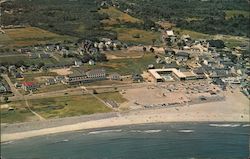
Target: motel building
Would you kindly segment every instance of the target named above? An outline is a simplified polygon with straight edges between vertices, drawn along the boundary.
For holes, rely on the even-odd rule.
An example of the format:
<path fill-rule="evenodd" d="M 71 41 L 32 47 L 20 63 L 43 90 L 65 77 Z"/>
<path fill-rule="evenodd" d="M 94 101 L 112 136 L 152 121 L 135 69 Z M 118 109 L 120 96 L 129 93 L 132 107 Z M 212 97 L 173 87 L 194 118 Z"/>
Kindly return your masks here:
<path fill-rule="evenodd" d="M 187 71 L 185 72 L 180 72 L 182 71 L 175 69 L 177 68 L 168 68 L 166 69 L 152 69 L 148 70 L 148 71 L 151 77 L 152 76 L 155 82 L 160 82 L 175 81 L 177 80 L 182 81 L 189 80 L 193 80 L 197 79 L 196 74 L 195 74 L 192 72 Z"/>

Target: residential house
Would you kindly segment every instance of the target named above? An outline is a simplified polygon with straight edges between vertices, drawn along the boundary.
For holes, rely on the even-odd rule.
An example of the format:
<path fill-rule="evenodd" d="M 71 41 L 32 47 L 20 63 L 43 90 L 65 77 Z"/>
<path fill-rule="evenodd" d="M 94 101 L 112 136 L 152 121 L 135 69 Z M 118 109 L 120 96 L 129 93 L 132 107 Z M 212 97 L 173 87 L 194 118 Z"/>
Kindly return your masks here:
<path fill-rule="evenodd" d="M 7 91 L 7 90 L 3 83 L 1 81 L 0 84 L 0 93 L 6 93 Z"/>
<path fill-rule="evenodd" d="M 106 71 L 103 69 L 96 69 L 86 72 L 87 78 L 97 79 L 101 79 L 106 78 Z"/>
<path fill-rule="evenodd" d="M 188 60 L 190 56 L 189 53 L 185 52 L 177 52 L 175 55 L 177 61 L 181 62 L 186 61 Z"/>
<path fill-rule="evenodd" d="M 111 79 L 109 80 L 121 80 L 121 75 L 117 73 L 114 73 L 110 74 L 109 78 Z"/>
<path fill-rule="evenodd" d="M 67 84 L 77 84 L 90 82 L 100 80 L 105 80 L 106 78 L 106 71 L 103 69 L 96 69 L 86 72 L 82 71 L 84 70 L 75 70 L 74 73 L 67 76 L 66 76 L 64 81 L 63 82 Z"/>
<path fill-rule="evenodd" d="M 39 58 L 46 59 L 50 58 L 50 55 L 46 53 L 41 53 L 37 56 L 39 56 Z"/>
<path fill-rule="evenodd" d="M 16 79 L 20 80 L 24 79 L 23 75 L 21 73 L 17 72 L 16 71 L 13 75 Z"/>
<path fill-rule="evenodd" d="M 95 65 L 95 61 L 91 59 L 90 61 L 89 59 L 89 63 L 88 61 L 89 65 Z"/>
<path fill-rule="evenodd" d="M 82 61 L 78 60 L 77 60 L 75 61 L 74 62 L 75 66 L 79 67 L 83 64 Z"/>
<path fill-rule="evenodd" d="M 26 91 L 33 91 L 37 90 L 38 87 L 37 84 L 36 84 L 33 82 L 23 82 L 22 84 L 22 88 Z"/>
<path fill-rule="evenodd" d="M 132 80 L 135 82 L 142 82 L 143 81 L 143 77 L 139 74 L 133 74 L 132 76 Z"/>
<path fill-rule="evenodd" d="M 56 80 L 53 78 L 48 78 L 46 81 L 45 85 L 52 85 L 56 84 Z"/>

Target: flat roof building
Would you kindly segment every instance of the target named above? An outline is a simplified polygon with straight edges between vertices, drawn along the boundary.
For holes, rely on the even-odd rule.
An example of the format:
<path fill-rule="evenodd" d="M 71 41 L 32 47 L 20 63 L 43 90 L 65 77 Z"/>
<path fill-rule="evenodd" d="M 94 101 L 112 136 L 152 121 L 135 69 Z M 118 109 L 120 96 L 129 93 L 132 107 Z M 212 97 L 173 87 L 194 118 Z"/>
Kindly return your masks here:
<path fill-rule="evenodd" d="M 190 72 L 186 71 L 188 72 L 182 72 L 178 70 L 175 68 L 169 68 L 165 69 L 151 69 L 147 71 L 150 73 L 150 74 L 155 80 L 157 82 L 172 81 L 174 77 L 175 79 L 179 80 L 189 80 L 196 79 L 196 75 L 194 73 Z M 168 78 L 164 77 L 165 75 L 163 74 L 168 74 L 172 76 L 173 78 Z"/>

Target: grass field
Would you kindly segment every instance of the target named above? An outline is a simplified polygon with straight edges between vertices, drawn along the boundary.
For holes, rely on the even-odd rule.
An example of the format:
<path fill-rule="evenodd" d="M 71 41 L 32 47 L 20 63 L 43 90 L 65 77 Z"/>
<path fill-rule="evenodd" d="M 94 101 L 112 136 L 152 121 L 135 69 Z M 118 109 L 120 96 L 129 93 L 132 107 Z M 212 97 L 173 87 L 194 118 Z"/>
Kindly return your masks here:
<path fill-rule="evenodd" d="M 126 22 L 135 23 L 143 23 L 143 21 L 139 19 L 133 17 L 113 7 L 109 7 L 108 9 L 102 9 L 98 12 L 100 13 L 104 13 L 108 15 L 110 19 L 104 20 L 101 22 L 103 23 L 110 26 L 110 25 L 119 24 Z"/>
<path fill-rule="evenodd" d="M 31 27 L 27 27 L 25 28 L 7 29 L 3 30 L 5 31 L 5 34 L 1 34 L 0 37 L 0 44 L 11 47 L 15 47 L 30 46 L 38 44 L 43 44 L 57 42 L 62 42 L 65 40 L 72 40 L 73 38 L 68 36 L 64 36 L 53 33 L 50 32 L 39 28 Z"/>
<path fill-rule="evenodd" d="M 226 19 L 229 19 L 235 16 L 243 15 L 244 17 L 248 17 L 249 19 L 250 15 L 250 12 L 246 11 L 238 10 L 227 10 L 225 11 L 226 17 Z"/>
<path fill-rule="evenodd" d="M 23 63 L 27 65 L 37 64 L 41 63 L 41 62 L 45 64 L 55 64 L 57 61 L 54 59 L 53 58 L 43 59 L 37 58 L 39 59 L 31 59 L 27 56 L 19 55 L 15 55 L 17 56 L 1 56 L 0 59 L 0 64 L 4 63 L 15 64 L 21 61 L 25 62 Z"/>
<path fill-rule="evenodd" d="M 106 51 L 105 53 L 108 59 L 120 59 L 125 58 L 123 59 L 135 58 L 139 58 L 143 56 L 144 54 L 144 52 L 140 51 L 123 50 L 122 50 L 118 50 L 114 51 Z"/>
<path fill-rule="evenodd" d="M 130 75 L 133 73 L 141 73 L 146 70 L 149 64 L 154 64 L 157 68 L 158 66 L 160 67 L 162 65 L 156 64 L 155 59 L 155 55 L 151 53 L 147 52 L 142 58 L 120 59 L 114 59 L 104 63 L 97 63 L 97 64 L 93 66 L 83 67 L 86 68 L 90 69 L 97 68 L 104 68 L 108 71 L 106 72 L 116 72 L 122 75 Z"/>
<path fill-rule="evenodd" d="M 126 43 L 139 44 L 149 45 L 152 44 L 152 40 L 155 39 L 157 40 L 156 43 L 160 43 L 160 33 L 158 32 L 149 31 L 137 29 L 131 28 L 113 28 L 112 30 L 116 31 L 118 34 L 118 40 L 119 40 Z M 139 37 L 133 37 L 137 35 L 139 35 Z"/>
<path fill-rule="evenodd" d="M 178 32 L 183 35 L 183 34 L 187 34 L 191 36 L 192 38 L 197 39 L 217 39 L 222 40 L 224 41 L 226 46 L 230 48 L 233 48 L 243 44 L 248 45 L 249 43 L 249 39 L 244 37 L 235 36 L 229 35 L 213 35 L 205 34 L 193 31 L 181 29 L 179 28 L 174 28 L 174 31 L 177 32 Z"/>
<path fill-rule="evenodd" d="M 112 109 L 106 106 L 95 98 L 89 95 L 79 95 L 77 96 L 71 96 L 59 97 L 42 99 L 28 100 L 29 104 L 33 110 L 42 116 L 47 119 L 51 118 L 66 117 L 84 115 L 98 113 L 103 113 L 112 111 Z M 27 110 L 25 108 L 25 104 L 24 101 L 12 102 L 8 105 L 16 109 L 13 111 L 9 111 L 6 109 L 1 109 L 1 123 L 9 123 L 22 122 L 32 120 L 37 120 L 37 118 Z M 122 103 L 126 101 L 117 91 L 113 93 L 105 93 L 96 95 L 104 100 L 108 99 L 116 101 L 118 103 Z"/>

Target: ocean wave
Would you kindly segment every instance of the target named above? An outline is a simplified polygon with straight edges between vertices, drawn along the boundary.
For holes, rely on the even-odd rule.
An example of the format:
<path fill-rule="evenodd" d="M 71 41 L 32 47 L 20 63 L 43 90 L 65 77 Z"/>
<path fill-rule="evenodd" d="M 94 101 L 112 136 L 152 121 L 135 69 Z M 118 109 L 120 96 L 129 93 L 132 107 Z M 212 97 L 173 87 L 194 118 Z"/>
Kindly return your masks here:
<path fill-rule="evenodd" d="M 209 124 L 209 126 L 214 127 L 233 127 L 231 128 L 235 127 L 238 127 L 242 125 L 240 124 Z"/>
<path fill-rule="evenodd" d="M 163 131 L 161 130 L 146 130 L 142 132 L 149 133 L 157 133 Z"/>
<path fill-rule="evenodd" d="M 177 132 L 186 133 L 191 133 L 195 131 L 193 130 L 180 130 Z"/>
<path fill-rule="evenodd" d="M 243 127 L 250 127 L 250 124 L 245 124 L 243 125 L 241 126 Z"/>
<path fill-rule="evenodd" d="M 151 129 L 149 130 L 130 130 L 130 132 L 135 133 L 157 133 L 163 131 L 161 130 L 160 130 L 156 129 L 158 130 Z"/>
<path fill-rule="evenodd" d="M 90 132 L 87 134 L 96 134 L 105 133 L 116 132 L 120 132 L 123 130 L 119 129 L 115 129 L 117 130 L 103 130 Z"/>
<path fill-rule="evenodd" d="M 1 143 L 1 145 L 7 145 L 13 143 L 15 141 L 9 141 Z"/>

